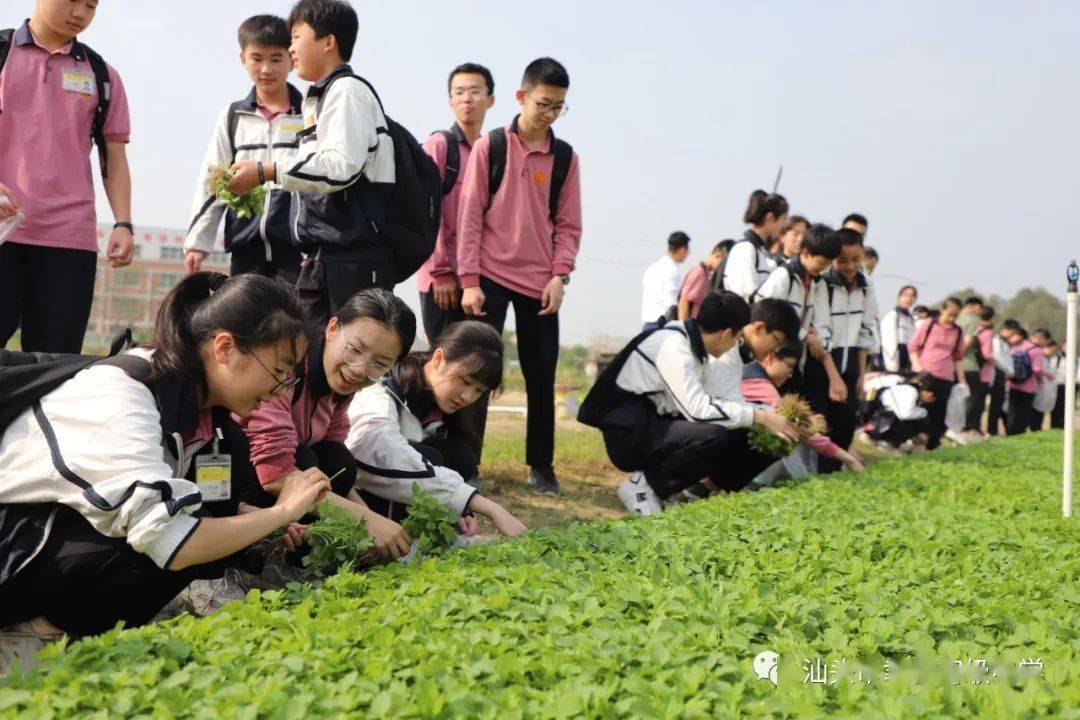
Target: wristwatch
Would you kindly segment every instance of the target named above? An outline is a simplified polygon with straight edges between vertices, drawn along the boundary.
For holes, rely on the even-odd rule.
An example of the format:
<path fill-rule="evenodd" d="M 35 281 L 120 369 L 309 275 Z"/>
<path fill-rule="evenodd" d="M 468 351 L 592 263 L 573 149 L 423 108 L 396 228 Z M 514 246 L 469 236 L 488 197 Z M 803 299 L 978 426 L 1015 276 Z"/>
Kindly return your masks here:
<path fill-rule="evenodd" d="M 123 221 L 114 223 L 113 229 L 123 228 L 128 229 L 134 236 L 134 228 L 132 222 Z"/>
<path fill-rule="evenodd" d="M 561 277 L 564 286 L 568 286 L 570 283 L 570 275 L 561 275 L 556 277 Z"/>

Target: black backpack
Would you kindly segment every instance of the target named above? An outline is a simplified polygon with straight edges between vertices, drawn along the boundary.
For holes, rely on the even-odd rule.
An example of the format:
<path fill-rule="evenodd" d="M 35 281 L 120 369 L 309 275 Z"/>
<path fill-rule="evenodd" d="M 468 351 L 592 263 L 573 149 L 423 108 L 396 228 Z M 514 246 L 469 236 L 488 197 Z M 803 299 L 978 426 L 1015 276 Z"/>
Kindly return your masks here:
<path fill-rule="evenodd" d="M 727 263 L 735 246 L 744 242 L 750 242 L 746 238 L 741 238 L 733 243 L 722 261 L 713 272 L 710 278 L 710 293 L 722 293 L 725 289 L 723 278 L 726 268 Z"/>
<path fill-rule="evenodd" d="M 107 156 L 104 126 L 109 110 L 111 98 L 111 85 L 108 67 L 103 58 L 90 48 L 76 40 L 72 47 L 72 56 L 81 59 L 80 54 L 85 57 L 93 73 L 95 80 L 97 99 L 92 123 L 91 136 L 98 149 L 101 174 L 103 178 L 107 177 Z M 12 45 L 15 29 L 9 28 L 0 30 L 0 71 L 2 71 Z"/>
<path fill-rule="evenodd" d="M 554 158 L 549 197 L 549 213 L 551 220 L 555 220 L 562 188 L 568 175 L 573 155 L 572 146 L 556 137 L 554 145 Z M 489 132 L 489 188 L 488 207 L 501 186 L 506 167 L 507 155 L 507 140 L 505 128 L 500 127 Z"/>
<path fill-rule="evenodd" d="M 388 200 L 386 221 L 379 230 L 387 239 L 394 256 L 398 273 L 397 282 L 402 282 L 414 274 L 433 253 L 440 223 L 442 199 L 442 183 L 437 166 L 409 131 L 387 115 L 380 97 L 371 83 L 356 74 L 342 74 L 333 79 L 330 84 L 344 77 L 353 77 L 369 88 L 379 104 L 387 123 L 387 131 L 393 142 L 395 157 L 395 182 Z M 316 114 L 321 113 L 323 103 L 329 89 L 329 84 L 318 100 Z"/>
<path fill-rule="evenodd" d="M 461 170 L 460 166 L 461 162 L 459 144 L 456 136 L 452 130 L 441 130 L 437 132 L 443 136 L 447 143 L 445 175 L 442 182 L 442 193 L 444 196 L 450 193 L 454 187 L 460 174 Z"/>
<path fill-rule="evenodd" d="M 131 330 L 127 329 L 118 335 L 112 342 L 108 356 L 92 356 L 72 354 L 56 354 L 0 350 L 0 435 L 18 417 L 42 398 L 91 365 L 107 360 L 121 367 L 133 377 L 145 383 L 149 382 L 149 364 L 144 359 L 133 356 L 120 356 L 121 352 L 132 346 Z"/>

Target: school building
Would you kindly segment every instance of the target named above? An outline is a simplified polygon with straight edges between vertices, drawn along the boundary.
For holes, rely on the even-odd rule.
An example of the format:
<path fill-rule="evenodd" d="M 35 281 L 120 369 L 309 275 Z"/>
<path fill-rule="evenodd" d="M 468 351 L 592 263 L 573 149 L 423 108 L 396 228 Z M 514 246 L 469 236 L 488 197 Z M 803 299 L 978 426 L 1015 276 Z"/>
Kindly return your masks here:
<path fill-rule="evenodd" d="M 108 240 L 112 225 L 99 223 L 97 231 L 99 253 L 91 318 L 84 344 L 84 352 L 100 351 L 107 346 L 114 335 L 126 327 L 131 327 L 137 340 L 145 341 L 149 339 L 157 311 L 164 296 L 185 275 L 183 243 L 185 231 L 173 229 L 136 227 L 134 255 L 131 265 L 125 268 L 114 269 L 109 266 L 106 253 Z M 222 251 L 212 252 L 202 264 L 203 269 L 224 272 L 228 270 L 227 255 Z"/>

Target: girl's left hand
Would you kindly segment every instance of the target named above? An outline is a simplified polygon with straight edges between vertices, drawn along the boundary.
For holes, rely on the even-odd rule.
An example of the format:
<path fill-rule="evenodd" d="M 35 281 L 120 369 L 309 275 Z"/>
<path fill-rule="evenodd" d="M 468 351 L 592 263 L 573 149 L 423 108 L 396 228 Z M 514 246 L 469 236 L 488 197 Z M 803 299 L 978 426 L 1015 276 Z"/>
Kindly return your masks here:
<path fill-rule="evenodd" d="M 309 538 L 309 533 L 308 526 L 293 522 L 289 525 L 284 536 L 286 548 L 290 552 L 297 550 L 308 542 Z"/>
<path fill-rule="evenodd" d="M 479 528 L 479 524 L 477 520 L 474 516 L 462 516 L 458 522 L 458 529 L 460 534 L 471 537 L 475 535 Z"/>

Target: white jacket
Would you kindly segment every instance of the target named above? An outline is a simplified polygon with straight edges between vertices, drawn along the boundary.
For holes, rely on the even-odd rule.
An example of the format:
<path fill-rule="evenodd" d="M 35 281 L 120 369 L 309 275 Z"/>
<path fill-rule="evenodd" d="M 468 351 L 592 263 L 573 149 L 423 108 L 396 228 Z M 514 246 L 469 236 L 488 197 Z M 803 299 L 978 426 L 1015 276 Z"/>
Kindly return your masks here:
<path fill-rule="evenodd" d="M 671 307 L 677 304 L 679 292 L 682 281 L 682 275 L 679 265 L 669 255 L 665 254 L 646 269 L 643 275 L 642 284 L 642 323 L 654 322 L 665 315 Z"/>
<path fill-rule="evenodd" d="M 162 445 L 161 417 L 149 387 L 127 375 L 121 368 L 95 365 L 78 373 L 9 425 L 0 439 L 0 503 L 62 503 L 81 513 L 102 535 L 125 538 L 134 549 L 149 556 L 158 567 L 166 567 L 200 522 L 192 514 L 201 507 L 202 498 L 196 485 L 182 478 L 195 454 L 205 443 L 196 443 L 179 451 L 180 460 L 172 464 Z M 150 357 L 146 350 L 132 350 L 134 354 Z"/>
<path fill-rule="evenodd" d="M 844 374 L 850 364 L 857 362 L 856 351 L 865 350 L 872 354 L 878 352 L 880 346 L 876 319 L 878 315 L 876 298 L 872 289 L 861 272 L 857 275 L 855 289 L 850 289 L 845 279 L 833 267 L 825 275 L 830 317 L 828 327 L 820 329 L 820 336 L 826 348 L 832 352 L 840 373 Z"/>
<path fill-rule="evenodd" d="M 414 482 L 458 515 L 464 514 L 471 498 L 477 492 L 453 469 L 431 465 L 410 443 L 421 443 L 425 438 L 425 430 L 403 401 L 384 384 L 377 384 L 356 393 L 349 407 L 350 429 L 345 442 L 358 464 L 357 487 L 393 502 L 408 504 L 413 500 L 412 486 Z"/>
<path fill-rule="evenodd" d="M 746 428 L 753 423 L 754 406 L 746 402 L 740 391 L 742 367 L 722 358 L 710 363 L 695 323 L 673 321 L 644 339 L 626 361 L 616 380 L 616 385 L 626 391 L 647 397 L 655 404 L 658 414 L 666 416 L 680 416 L 692 422 L 716 423 L 728 428 Z"/>
<path fill-rule="evenodd" d="M 885 314 L 880 323 L 880 340 L 885 369 L 891 372 L 898 372 L 900 368 L 900 346 L 907 346 L 915 332 L 915 325 L 911 314 L 898 308 L 893 308 Z"/>
<path fill-rule="evenodd" d="M 821 278 L 812 278 L 808 290 L 804 284 L 806 272 L 797 255 L 772 271 L 764 282 L 752 297 L 754 301 L 765 298 L 781 299 L 787 302 L 795 309 L 801 320 L 799 339 L 804 341 L 811 328 L 825 328 L 830 321 L 828 295 L 825 281 Z M 822 336 L 822 331 L 818 330 L 818 335 Z"/>
<path fill-rule="evenodd" d="M 724 262 L 722 278 L 724 289 L 736 293 L 749 302 L 753 294 L 777 267 L 776 259 L 770 255 L 762 240 L 752 230 L 747 230 L 744 238 L 735 243 Z"/>

